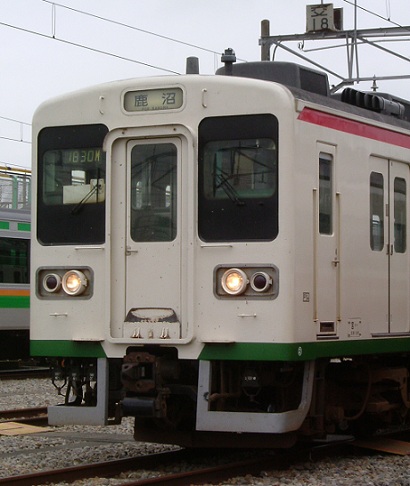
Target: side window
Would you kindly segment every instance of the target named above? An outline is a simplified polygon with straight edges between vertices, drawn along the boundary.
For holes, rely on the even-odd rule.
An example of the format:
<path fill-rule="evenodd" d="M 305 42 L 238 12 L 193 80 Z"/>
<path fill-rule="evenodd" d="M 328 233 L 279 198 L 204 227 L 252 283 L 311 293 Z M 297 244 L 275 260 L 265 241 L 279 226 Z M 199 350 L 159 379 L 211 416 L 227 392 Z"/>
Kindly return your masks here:
<path fill-rule="evenodd" d="M 384 181 L 382 173 L 372 172 L 370 176 L 370 246 L 373 251 L 382 251 L 384 247 Z"/>
<path fill-rule="evenodd" d="M 333 201 L 332 196 L 333 192 L 332 188 L 333 182 L 333 158 L 331 154 L 321 152 L 319 155 L 319 233 L 325 235 L 331 235 L 333 232 Z"/>
<path fill-rule="evenodd" d="M 406 181 L 402 178 L 396 177 L 394 180 L 394 251 L 397 253 L 404 253 L 406 250 Z"/>

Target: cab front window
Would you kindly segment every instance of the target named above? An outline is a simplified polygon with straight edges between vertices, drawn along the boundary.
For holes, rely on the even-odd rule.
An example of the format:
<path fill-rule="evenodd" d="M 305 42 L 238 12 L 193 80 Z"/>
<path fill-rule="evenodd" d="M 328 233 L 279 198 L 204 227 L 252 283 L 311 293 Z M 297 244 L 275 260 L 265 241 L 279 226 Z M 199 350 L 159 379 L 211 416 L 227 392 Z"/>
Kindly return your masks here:
<path fill-rule="evenodd" d="M 87 125 L 85 126 L 51 127 L 45 129 L 40 133 L 38 143 L 38 226 L 37 238 L 43 245 L 102 243 L 105 238 L 105 191 L 106 179 L 105 154 L 102 148 L 103 139 L 108 129 L 102 125 Z"/>
<path fill-rule="evenodd" d="M 205 119 L 200 126 L 199 179 L 199 235 L 205 241 L 273 240 L 276 236 L 278 231 L 278 191 L 277 176 L 278 172 L 277 155 L 278 151 L 277 134 L 277 119 L 272 115 L 248 115 L 244 116 L 221 117 Z"/>

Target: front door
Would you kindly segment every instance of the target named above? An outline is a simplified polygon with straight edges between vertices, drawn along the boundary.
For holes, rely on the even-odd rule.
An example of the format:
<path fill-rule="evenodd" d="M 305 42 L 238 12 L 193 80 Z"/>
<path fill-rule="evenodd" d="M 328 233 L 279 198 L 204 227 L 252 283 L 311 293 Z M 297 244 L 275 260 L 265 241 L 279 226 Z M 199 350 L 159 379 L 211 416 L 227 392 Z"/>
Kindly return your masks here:
<path fill-rule="evenodd" d="M 168 139 L 134 140 L 127 141 L 127 186 L 126 265 L 125 271 L 126 285 L 125 301 L 126 321 L 124 327 L 124 337 L 131 337 L 154 340 L 180 338 L 181 286 L 181 206 L 181 141 L 177 138 Z"/>

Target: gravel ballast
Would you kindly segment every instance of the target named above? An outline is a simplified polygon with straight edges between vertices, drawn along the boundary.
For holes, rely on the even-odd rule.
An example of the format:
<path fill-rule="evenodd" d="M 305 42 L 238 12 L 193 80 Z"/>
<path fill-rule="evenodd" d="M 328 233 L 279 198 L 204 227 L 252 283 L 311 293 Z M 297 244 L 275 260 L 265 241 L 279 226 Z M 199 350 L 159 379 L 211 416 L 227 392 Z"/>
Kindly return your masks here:
<path fill-rule="evenodd" d="M 126 418 L 121 425 L 103 427 L 79 426 L 50 427 L 48 431 L 35 434 L 12 436 L 0 435 L 0 478 L 45 470 L 62 468 L 77 465 L 124 458 L 172 449 L 172 447 L 133 441 L 133 419 Z M 410 486 L 410 456 L 403 456 L 384 454 L 371 454 L 367 456 L 335 457 L 293 465 L 288 470 L 264 471 L 257 477 L 249 476 L 234 478 L 222 484 L 226 485 L 264 485 L 281 486 L 285 485 L 300 486 L 313 485 L 322 486 Z M 46 406 L 61 403 L 62 397 L 57 397 L 57 393 L 48 379 L 28 379 L 26 380 L 0 380 L 0 410 Z M 76 486 L 91 485 L 113 485 L 126 484 L 127 480 L 149 475 L 142 470 L 137 473 L 127 473 L 120 479 L 95 478 L 71 483 Z"/>

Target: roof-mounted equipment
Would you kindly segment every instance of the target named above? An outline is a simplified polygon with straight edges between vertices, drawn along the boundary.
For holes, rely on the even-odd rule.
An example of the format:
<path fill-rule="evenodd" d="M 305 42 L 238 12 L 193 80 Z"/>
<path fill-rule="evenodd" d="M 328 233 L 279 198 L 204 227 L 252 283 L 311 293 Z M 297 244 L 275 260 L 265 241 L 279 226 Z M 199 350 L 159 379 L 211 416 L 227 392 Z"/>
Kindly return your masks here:
<path fill-rule="evenodd" d="M 363 108 L 373 111 L 403 119 L 405 118 L 405 106 L 401 103 L 397 101 L 393 101 L 376 94 L 358 91 L 352 88 L 345 88 L 342 93 L 341 100 L 346 103 Z"/>

